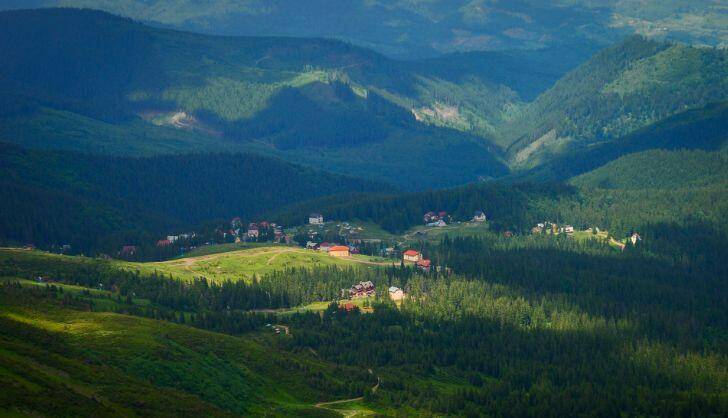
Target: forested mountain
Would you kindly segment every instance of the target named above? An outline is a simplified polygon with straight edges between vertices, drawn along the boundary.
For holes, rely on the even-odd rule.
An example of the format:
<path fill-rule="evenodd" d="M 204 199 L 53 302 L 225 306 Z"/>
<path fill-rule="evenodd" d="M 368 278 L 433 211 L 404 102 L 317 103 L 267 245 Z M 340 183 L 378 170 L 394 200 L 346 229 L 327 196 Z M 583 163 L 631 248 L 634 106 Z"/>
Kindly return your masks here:
<path fill-rule="evenodd" d="M 425 111 L 440 104 L 437 91 L 445 90 L 450 84 L 370 51 L 332 40 L 276 38 L 219 38 L 152 28 L 100 12 L 65 9 L 0 12 L 0 45 L 7 56 L 0 64 L 0 87 L 4 91 L 1 130 L 3 140 L 47 148 L 74 149 L 89 152 L 160 152 L 201 147 L 189 138 L 193 135 L 212 150 L 247 149 L 334 171 L 351 173 L 414 188 L 453 185 L 507 172 L 486 140 L 463 131 L 419 123 L 412 109 Z M 476 88 L 497 93 L 478 100 L 478 106 L 490 106 L 495 118 L 500 118 L 498 106 L 505 106 L 516 94 L 508 88 L 477 77 L 461 90 Z M 444 106 L 448 126 L 467 122 Z M 112 131 L 115 143 L 107 139 L 106 131 Z M 144 120 L 151 126 L 139 128 Z"/>
<path fill-rule="evenodd" d="M 653 149 L 674 150 L 683 149 L 713 151 L 724 149 L 728 143 L 728 102 L 707 105 L 706 107 L 682 112 L 612 141 L 576 146 L 570 150 L 550 158 L 542 164 L 528 171 L 516 173 L 509 178 L 517 181 L 564 181 L 597 168 L 624 155 Z M 660 164 L 656 160 L 652 165 Z"/>
<path fill-rule="evenodd" d="M 275 159 L 249 154 L 207 154 L 173 155 L 140 158 L 128 157 L 105 157 L 63 152 L 31 151 L 7 144 L 0 144 L 0 188 L 4 197 L 0 203 L 0 240 L 6 243 L 32 243 L 46 249 L 52 245 L 71 244 L 76 251 L 105 251 L 112 253 L 127 243 L 153 242 L 161 236 L 208 221 L 239 216 L 249 219 L 283 205 L 324 195 L 356 191 L 375 191 L 392 190 L 390 186 L 301 167 Z"/>
<path fill-rule="evenodd" d="M 505 127 L 502 142 L 507 146 L 512 166 L 531 167 L 546 162 L 552 156 L 584 144 L 613 140 L 686 109 L 696 108 L 728 99 L 728 49 L 696 48 L 678 44 L 661 43 L 633 36 L 620 44 L 606 49 L 561 79 L 550 89 L 524 108 L 522 114 Z"/>
<path fill-rule="evenodd" d="M 327 0 L 281 0 L 213 1 L 195 2 L 179 0 L 5 0 L 0 8 L 66 6 L 95 8 L 149 22 L 206 33 L 229 35 L 256 35 L 317 36 L 342 39 L 398 57 L 426 57 L 454 51 L 523 49 L 532 50 L 555 45 L 573 47 L 604 45 L 626 34 L 634 33 L 701 44 L 716 45 L 728 42 L 724 29 L 726 24 L 724 11 L 719 3 L 711 0 L 610 0 L 602 1 L 580 0 L 521 0 L 508 2 L 487 0 L 405 0 L 383 1 L 351 0 L 333 7 Z"/>
<path fill-rule="evenodd" d="M 632 154 L 621 157 L 593 171 L 574 178 L 571 183 L 582 186 L 589 186 L 612 189 L 640 189 L 694 187 L 711 186 L 728 182 L 728 156 L 727 152 L 676 151 L 652 150 Z"/>
<path fill-rule="evenodd" d="M 559 183 L 525 183 L 497 182 L 471 185 L 449 189 L 399 195 L 365 194 L 350 196 L 330 196 L 294 205 L 270 216 L 288 223 L 300 222 L 307 211 L 318 210 L 330 219 L 355 219 L 371 221 L 394 233 L 401 233 L 422 223 L 422 216 L 428 211 L 446 211 L 456 220 L 469 220 L 475 211 L 481 210 L 485 212 L 494 231 L 528 234 L 535 224 L 547 220 L 573 225 L 582 229 L 597 227 L 608 230 L 613 236 L 621 237 L 630 232 L 661 222 L 684 225 L 697 221 L 717 230 L 726 231 L 722 219 L 728 211 L 728 185 L 725 180 L 725 151 L 714 152 L 694 151 L 669 151 L 653 150 L 629 154 L 597 169 L 572 179 L 569 184 Z"/>

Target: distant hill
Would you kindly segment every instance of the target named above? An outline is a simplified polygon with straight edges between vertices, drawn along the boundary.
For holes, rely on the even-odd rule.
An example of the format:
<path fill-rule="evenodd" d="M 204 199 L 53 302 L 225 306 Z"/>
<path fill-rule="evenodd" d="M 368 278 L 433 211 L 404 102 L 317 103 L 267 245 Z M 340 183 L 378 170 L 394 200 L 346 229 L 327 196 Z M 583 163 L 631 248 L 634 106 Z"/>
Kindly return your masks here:
<path fill-rule="evenodd" d="M 505 127 L 500 140 L 507 147 L 511 166 L 532 167 L 545 162 L 553 156 L 586 144 L 613 140 L 684 110 L 702 107 L 712 102 L 725 101 L 728 97 L 728 49 L 696 48 L 683 45 L 656 42 L 633 36 L 620 44 L 604 50 L 557 82 L 553 87 L 523 109 L 522 113 Z"/>
<path fill-rule="evenodd" d="M 251 0 L 234 2 L 221 0 L 198 2 L 170 0 L 4 0 L 2 8 L 20 7 L 67 6 L 95 8 L 157 24 L 213 34 L 230 35 L 282 35 L 298 37 L 324 37 L 341 39 L 397 57 L 418 58 L 459 51 L 504 50 L 515 49 L 532 50 L 564 44 L 602 46 L 626 34 L 634 33 L 706 45 L 725 45 L 728 41 L 724 11 L 718 2 L 707 0 L 664 1 L 660 0 L 529 0 L 507 1 L 433 0 L 399 0 L 383 2 L 356 0 L 342 2 L 333 8 L 329 0 Z"/>
<path fill-rule="evenodd" d="M 280 206 L 329 194 L 394 190 L 390 186 L 340 175 L 331 174 L 252 154 L 205 154 L 160 156 L 143 158 L 123 157 L 105 157 L 63 152 L 31 151 L 0 143 L 0 191 L 4 197 L 0 203 L 0 240 L 12 243 L 32 243 L 45 249 L 52 245 L 70 244 L 78 251 L 115 251 L 128 240 L 134 243 L 144 240 L 152 242 L 160 236 L 208 221 L 239 216 L 250 219 Z"/>
<path fill-rule="evenodd" d="M 693 187 L 710 186 L 723 183 L 724 186 L 728 186 L 728 154 L 724 152 L 686 151 L 674 151 L 652 150 L 632 154 L 621 157 L 593 171 L 574 178 L 571 183 L 581 186 L 587 186 L 611 189 L 639 189 Z"/>
<path fill-rule="evenodd" d="M 498 159 L 496 150 L 485 137 L 518 94 L 505 86 L 476 77 L 452 90 L 453 83 L 373 52 L 337 41 L 317 39 L 214 37 L 152 28 L 101 12 L 64 9 L 0 12 L 0 47 L 6 56 L 0 64 L 0 89 L 4 105 L 0 113 L 0 139 L 35 147 L 137 155 L 200 149 L 254 151 L 337 172 L 352 173 L 409 188 L 443 187 L 501 175 L 508 171 Z M 461 106 L 452 106 L 447 100 L 468 95 Z"/>
<path fill-rule="evenodd" d="M 517 173 L 509 177 L 517 181 L 554 181 L 565 180 L 593 170 L 624 155 L 654 149 L 674 150 L 691 149 L 714 151 L 725 148 L 728 143 L 728 103 L 710 104 L 703 108 L 685 111 L 638 130 L 624 137 L 612 141 L 576 147 L 565 153 L 551 157 L 541 165 L 525 172 Z"/>

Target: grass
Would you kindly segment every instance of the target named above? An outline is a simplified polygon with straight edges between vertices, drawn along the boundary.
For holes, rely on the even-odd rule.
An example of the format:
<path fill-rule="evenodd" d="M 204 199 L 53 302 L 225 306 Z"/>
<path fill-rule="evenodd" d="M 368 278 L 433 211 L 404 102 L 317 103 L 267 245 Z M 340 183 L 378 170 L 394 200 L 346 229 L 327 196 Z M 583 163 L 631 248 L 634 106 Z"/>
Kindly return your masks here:
<path fill-rule="evenodd" d="M 310 357 L 281 353 L 263 336 L 256 338 L 228 336 L 165 322 L 105 312 L 78 311 L 61 306 L 60 302 L 23 291 L 0 290 L 0 322 L 4 331 L 0 337 L 0 400 L 2 416 L 21 412 L 32 415 L 53 415 L 58 411 L 77 416 L 130 416 L 132 410 L 152 415 L 193 415 L 208 416 L 247 415 L 300 416 L 304 414 L 322 416 L 313 406 L 317 401 L 338 399 L 309 378 L 313 374 L 325 379 L 328 387 L 347 388 L 349 376 L 343 369 Z M 24 288 L 35 284 L 22 281 Z"/>
<path fill-rule="evenodd" d="M 251 280 L 255 275 L 259 276 L 269 272 L 291 268 L 322 266 L 338 266 L 377 265 L 376 261 L 369 256 L 358 255 L 347 258 L 338 258 L 332 257 L 325 253 L 303 249 L 298 247 L 280 246 L 263 246 L 233 251 L 183 258 L 162 262 L 151 262 L 143 263 L 115 261 L 114 266 L 129 270 L 138 270 L 143 273 L 159 272 L 183 279 L 192 279 L 196 277 L 204 277 L 216 281 L 228 279 L 235 280 Z"/>

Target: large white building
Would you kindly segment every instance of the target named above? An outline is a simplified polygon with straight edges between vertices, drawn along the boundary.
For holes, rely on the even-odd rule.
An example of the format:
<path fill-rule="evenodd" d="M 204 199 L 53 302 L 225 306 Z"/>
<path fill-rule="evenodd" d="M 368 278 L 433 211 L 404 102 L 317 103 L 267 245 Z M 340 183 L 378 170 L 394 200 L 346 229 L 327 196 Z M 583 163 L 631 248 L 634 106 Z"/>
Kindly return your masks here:
<path fill-rule="evenodd" d="M 317 213 L 315 213 L 309 215 L 309 224 L 316 225 L 320 225 L 324 224 L 324 219 L 322 215 Z"/>

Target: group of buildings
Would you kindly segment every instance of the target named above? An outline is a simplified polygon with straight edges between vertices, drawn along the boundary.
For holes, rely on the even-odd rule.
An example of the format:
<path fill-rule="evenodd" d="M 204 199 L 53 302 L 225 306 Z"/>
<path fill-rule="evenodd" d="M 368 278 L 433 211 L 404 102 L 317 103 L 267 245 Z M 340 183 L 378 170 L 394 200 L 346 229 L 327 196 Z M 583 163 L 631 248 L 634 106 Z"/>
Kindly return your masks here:
<path fill-rule="evenodd" d="M 402 256 L 403 262 L 408 263 L 412 263 L 417 267 L 424 272 L 430 272 L 431 268 L 431 260 L 424 258 L 423 254 L 418 251 L 411 249 L 404 251 Z"/>
<path fill-rule="evenodd" d="M 433 212 L 435 211 L 429 211 L 423 215 L 423 221 L 426 226 L 431 227 L 445 227 L 450 222 L 452 222 L 452 217 L 445 211 Z M 471 219 L 470 218 L 471 222 L 485 222 L 487 219 L 485 213 L 481 210 L 477 210 L 479 211 L 475 211 Z"/>
<path fill-rule="evenodd" d="M 539 223 L 531 229 L 532 234 L 556 234 L 563 233 L 568 234 L 572 234 L 576 231 L 572 225 L 564 225 L 560 226 L 556 223 L 545 221 L 546 222 Z"/>
<path fill-rule="evenodd" d="M 370 281 L 363 281 L 353 285 L 350 289 L 342 289 L 342 298 L 347 298 L 352 300 L 376 296 L 376 289 L 374 283 Z M 403 289 L 395 286 L 389 286 L 387 293 L 390 299 L 394 301 L 401 301 L 407 296 Z"/>

